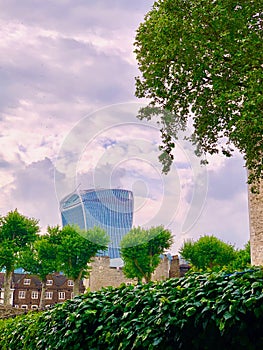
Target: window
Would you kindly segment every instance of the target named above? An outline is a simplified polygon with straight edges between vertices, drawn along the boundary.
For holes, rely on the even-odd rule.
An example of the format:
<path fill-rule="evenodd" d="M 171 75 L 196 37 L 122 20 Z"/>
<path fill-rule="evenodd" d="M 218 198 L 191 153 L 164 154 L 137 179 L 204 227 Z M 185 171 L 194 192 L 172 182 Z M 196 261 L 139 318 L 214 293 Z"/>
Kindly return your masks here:
<path fill-rule="evenodd" d="M 52 299 L 53 296 L 53 292 L 46 292 L 45 295 L 45 299 Z"/>
<path fill-rule="evenodd" d="M 38 305 L 34 305 L 36 304 L 32 305 L 31 304 L 31 309 L 38 309 Z"/>
<path fill-rule="evenodd" d="M 21 308 L 24 309 L 28 309 L 28 305 L 21 305 Z"/>
<path fill-rule="evenodd" d="M 26 293 L 25 291 L 19 291 L 19 293 L 18 298 L 21 299 L 25 299 Z"/>
<path fill-rule="evenodd" d="M 38 292 L 36 291 L 32 291 L 31 296 L 32 299 L 38 299 Z"/>
<path fill-rule="evenodd" d="M 31 281 L 31 279 L 29 279 L 25 278 L 24 281 L 24 285 L 30 285 Z"/>
<path fill-rule="evenodd" d="M 74 282 L 72 280 L 68 280 L 68 286 L 74 286 Z"/>
<path fill-rule="evenodd" d="M 48 286 L 53 285 L 53 280 L 48 279 L 46 282 L 47 287 Z"/>
<path fill-rule="evenodd" d="M 19 305 L 15 304 L 15 308 L 19 308 Z"/>
<path fill-rule="evenodd" d="M 65 299 L 65 292 L 59 292 L 58 294 L 58 298 L 61 299 Z"/>

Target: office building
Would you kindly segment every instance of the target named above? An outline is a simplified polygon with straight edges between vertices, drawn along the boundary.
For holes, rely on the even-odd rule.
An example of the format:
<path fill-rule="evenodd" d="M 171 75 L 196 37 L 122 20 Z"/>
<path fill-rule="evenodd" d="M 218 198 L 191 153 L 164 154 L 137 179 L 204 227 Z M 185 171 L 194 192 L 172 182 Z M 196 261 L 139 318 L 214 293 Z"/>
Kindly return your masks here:
<path fill-rule="evenodd" d="M 82 229 L 89 229 L 95 226 L 98 226 L 106 231 L 110 238 L 110 243 L 107 251 L 99 253 L 102 255 L 108 256 L 112 259 L 121 257 L 119 251 L 121 238 L 132 229 L 134 201 L 132 192 L 124 189 L 90 189 L 82 191 L 75 192 L 65 197 L 60 203 L 60 208 L 62 219 L 62 225 L 64 226 L 68 224 L 77 224 Z"/>

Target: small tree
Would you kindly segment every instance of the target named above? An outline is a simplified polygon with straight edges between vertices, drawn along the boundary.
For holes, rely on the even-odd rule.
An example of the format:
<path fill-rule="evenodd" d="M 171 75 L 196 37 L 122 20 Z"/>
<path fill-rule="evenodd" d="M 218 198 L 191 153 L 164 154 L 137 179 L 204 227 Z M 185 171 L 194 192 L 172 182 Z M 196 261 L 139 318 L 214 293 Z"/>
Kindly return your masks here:
<path fill-rule="evenodd" d="M 13 271 L 19 259 L 19 255 L 23 250 L 27 249 L 30 244 L 35 240 L 39 231 L 38 221 L 32 218 L 28 218 L 20 214 L 17 209 L 10 212 L 5 216 L 0 218 L 0 268 L 5 268 L 4 289 L 4 305 L 7 306 L 10 300 L 10 289 Z"/>
<path fill-rule="evenodd" d="M 205 235 L 195 242 L 191 240 L 185 241 L 179 252 L 184 259 L 190 262 L 190 264 L 198 269 L 203 269 L 227 266 L 236 259 L 236 252 L 233 246 L 222 241 L 216 237 L 212 236 Z"/>
<path fill-rule="evenodd" d="M 74 282 L 73 292 L 74 296 L 79 295 L 79 286 L 80 280 L 88 275 L 88 271 L 89 269 L 88 264 L 98 251 L 107 249 L 107 246 L 109 242 L 109 238 L 105 231 L 99 227 L 95 227 L 86 231 L 85 230 L 81 230 L 76 226 L 66 225 L 60 232 L 60 243 L 58 249 L 58 256 L 60 269 L 67 277 L 71 278 Z"/>
<path fill-rule="evenodd" d="M 58 271 L 58 242 L 56 238 L 58 231 L 58 227 L 50 228 L 49 226 L 47 235 L 39 236 L 37 240 L 33 244 L 31 248 L 24 251 L 21 256 L 20 261 L 20 266 L 25 269 L 28 273 L 33 274 L 38 276 L 42 284 L 40 301 L 39 305 L 40 309 L 44 307 L 44 300 L 46 288 L 47 275 L 52 273 Z"/>
<path fill-rule="evenodd" d="M 247 243 L 243 249 L 240 249 L 236 250 L 236 257 L 234 261 L 230 263 L 230 267 L 234 269 L 244 269 L 250 266 L 251 266 L 251 261 L 250 246 L 250 242 L 247 242 Z"/>
<path fill-rule="evenodd" d="M 173 242 L 173 238 L 171 232 L 162 226 L 153 227 L 147 230 L 140 227 L 134 228 L 124 236 L 121 242 L 121 255 L 124 261 L 124 266 L 123 271 L 126 277 L 131 278 L 137 278 L 140 284 L 144 278 L 147 284 L 151 279 L 152 274 L 160 262 L 160 255 L 163 254 L 166 249 L 170 248 Z"/>

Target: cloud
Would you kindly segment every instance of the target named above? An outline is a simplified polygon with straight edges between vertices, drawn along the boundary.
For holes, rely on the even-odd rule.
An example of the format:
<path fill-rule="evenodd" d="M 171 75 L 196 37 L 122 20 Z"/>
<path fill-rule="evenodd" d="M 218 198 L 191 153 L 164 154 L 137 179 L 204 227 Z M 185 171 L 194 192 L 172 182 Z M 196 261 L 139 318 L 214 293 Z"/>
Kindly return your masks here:
<path fill-rule="evenodd" d="M 44 231 L 47 225 L 60 223 L 58 198 L 71 192 L 80 184 L 81 188 L 98 187 L 120 187 L 133 190 L 136 198 L 135 224 L 153 225 L 158 224 L 170 225 L 179 243 L 187 235 L 194 236 L 208 232 L 225 235 L 230 231 L 237 242 L 243 242 L 248 232 L 247 223 L 245 174 L 239 156 L 230 161 L 215 156 L 206 171 L 209 175 L 208 193 L 206 197 L 204 174 L 198 165 L 199 160 L 193 159 L 191 147 L 179 142 L 174 165 L 168 176 L 162 175 L 162 167 L 158 160 L 160 139 L 159 129 L 155 124 L 137 120 L 135 115 L 140 104 L 130 104 L 125 101 L 136 101 L 134 94 L 134 78 L 138 73 L 133 44 L 137 27 L 153 4 L 153 0 L 89 0 L 41 1 L 29 0 L 19 1 L 11 0 L 0 3 L 0 49 L 4 53 L 0 58 L 0 77 L 2 85 L 0 100 L 1 135 L 0 140 L 1 158 L 0 167 L 0 208 L 2 214 L 17 207 L 25 215 L 38 218 Z M 200 217 L 200 211 L 205 200 L 206 208 Z M 183 231 L 184 221 L 188 229 L 187 233 Z M 187 211 L 192 208 L 192 212 L 187 216 Z M 103 108 L 109 104 L 113 107 Z"/>
<path fill-rule="evenodd" d="M 237 196 L 241 193 L 247 192 L 246 184 L 247 178 L 247 173 L 244 167 L 244 161 L 241 156 L 237 156 L 232 158 L 226 158 L 223 165 L 218 169 L 209 171 L 209 189 L 208 196 L 217 200 L 228 200 Z"/>
<path fill-rule="evenodd" d="M 33 217 L 39 220 L 43 231 L 47 225 L 55 225 L 60 224 L 59 218 L 58 203 L 55 192 L 54 181 L 54 168 L 50 159 L 46 158 L 40 161 L 34 162 L 24 168 L 17 171 L 12 182 L 2 188 L 1 197 L 1 202 L 9 199 L 6 203 L 6 210 L 9 211 L 17 208 L 19 212 L 29 217 Z"/>

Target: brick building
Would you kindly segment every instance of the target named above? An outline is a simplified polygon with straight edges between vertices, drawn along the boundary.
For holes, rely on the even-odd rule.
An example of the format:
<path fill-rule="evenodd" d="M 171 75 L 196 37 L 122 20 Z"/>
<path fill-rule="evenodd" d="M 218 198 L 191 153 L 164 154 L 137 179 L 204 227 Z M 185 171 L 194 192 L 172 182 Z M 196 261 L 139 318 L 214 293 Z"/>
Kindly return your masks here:
<path fill-rule="evenodd" d="M 11 305 L 17 308 L 30 309 L 37 309 L 39 306 L 41 294 L 41 282 L 37 276 L 25 274 L 14 273 L 12 281 L 12 300 Z M 73 298 L 73 290 L 74 282 L 63 275 L 59 273 L 55 273 L 47 276 L 46 290 L 44 300 L 44 304 L 46 308 L 54 304 Z M 4 274 L 1 272 L 0 277 L 1 298 L 0 302 L 3 302 L 3 278 Z M 82 293 L 86 290 L 81 280 L 80 288 L 80 292 Z"/>

